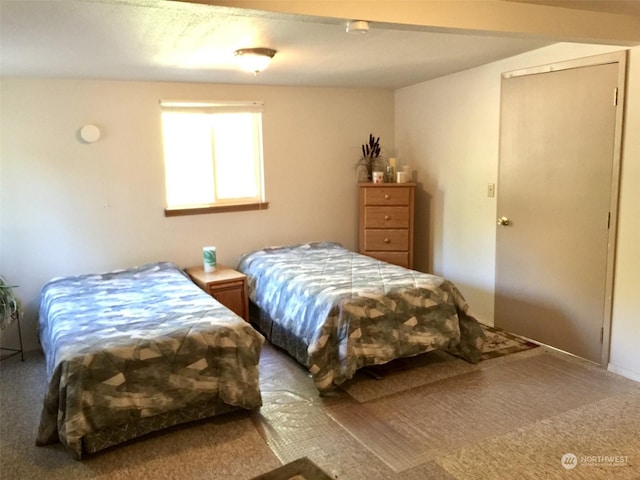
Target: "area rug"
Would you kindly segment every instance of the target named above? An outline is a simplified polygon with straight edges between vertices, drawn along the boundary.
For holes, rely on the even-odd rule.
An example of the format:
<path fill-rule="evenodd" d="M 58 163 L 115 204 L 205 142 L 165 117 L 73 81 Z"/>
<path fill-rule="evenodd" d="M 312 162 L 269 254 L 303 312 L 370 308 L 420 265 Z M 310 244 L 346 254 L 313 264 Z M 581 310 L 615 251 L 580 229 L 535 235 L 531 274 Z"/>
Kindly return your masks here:
<path fill-rule="evenodd" d="M 307 457 L 303 457 L 280 467 L 272 471 L 253 478 L 252 480 L 332 480 L 330 476 L 311 461 Z"/>
<path fill-rule="evenodd" d="M 483 349 L 482 360 L 486 360 L 538 347 L 539 345 L 535 343 L 518 336 L 497 328 L 488 326 L 481 324 L 486 337 L 485 344 Z"/>

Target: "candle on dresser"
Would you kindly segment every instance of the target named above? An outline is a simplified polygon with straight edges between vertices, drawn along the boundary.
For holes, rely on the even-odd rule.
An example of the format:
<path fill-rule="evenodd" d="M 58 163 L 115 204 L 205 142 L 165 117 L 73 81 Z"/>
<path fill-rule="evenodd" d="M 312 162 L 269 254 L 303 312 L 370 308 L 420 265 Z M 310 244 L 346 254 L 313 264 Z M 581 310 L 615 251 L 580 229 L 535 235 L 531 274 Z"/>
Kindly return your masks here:
<path fill-rule="evenodd" d="M 215 246 L 208 246 L 203 248 L 203 260 L 204 272 L 214 272 L 217 267 L 217 250 Z"/>
<path fill-rule="evenodd" d="M 390 157 L 388 162 L 391 169 L 389 173 L 390 177 L 390 182 L 394 182 L 396 178 L 397 166 L 397 161 L 395 157 Z"/>

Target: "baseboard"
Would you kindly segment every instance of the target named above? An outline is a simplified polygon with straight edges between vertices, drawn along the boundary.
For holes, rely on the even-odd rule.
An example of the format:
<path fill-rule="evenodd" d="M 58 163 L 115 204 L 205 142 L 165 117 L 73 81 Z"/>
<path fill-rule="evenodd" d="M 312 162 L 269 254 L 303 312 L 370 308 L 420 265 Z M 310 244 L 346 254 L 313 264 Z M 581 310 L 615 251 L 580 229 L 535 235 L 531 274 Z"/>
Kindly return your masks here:
<path fill-rule="evenodd" d="M 607 369 L 607 370 L 611 372 L 625 377 L 640 383 L 640 373 L 621 367 L 609 363 Z"/>

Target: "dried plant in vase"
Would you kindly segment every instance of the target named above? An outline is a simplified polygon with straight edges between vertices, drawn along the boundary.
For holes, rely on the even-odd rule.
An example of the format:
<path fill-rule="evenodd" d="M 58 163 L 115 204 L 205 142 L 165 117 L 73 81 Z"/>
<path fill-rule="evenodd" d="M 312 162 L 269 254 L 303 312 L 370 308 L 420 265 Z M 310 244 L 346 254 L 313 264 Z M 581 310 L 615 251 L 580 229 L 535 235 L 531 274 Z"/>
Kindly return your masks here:
<path fill-rule="evenodd" d="M 372 181 L 373 177 L 373 171 L 377 169 L 383 170 L 385 166 L 385 159 L 381 156 L 380 137 L 376 138 L 370 133 L 368 143 L 362 144 L 362 156 L 356 164 L 356 168 L 361 175 L 366 177 L 366 181 Z"/>

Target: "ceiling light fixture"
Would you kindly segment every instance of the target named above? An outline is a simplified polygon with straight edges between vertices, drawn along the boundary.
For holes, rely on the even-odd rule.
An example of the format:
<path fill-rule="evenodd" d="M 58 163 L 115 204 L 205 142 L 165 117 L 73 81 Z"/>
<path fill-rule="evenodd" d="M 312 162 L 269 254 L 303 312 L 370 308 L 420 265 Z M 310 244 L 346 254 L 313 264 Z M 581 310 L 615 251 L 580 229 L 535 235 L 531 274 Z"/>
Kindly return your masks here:
<path fill-rule="evenodd" d="M 347 22 L 346 33 L 367 33 L 369 29 L 369 24 L 367 21 L 359 20 L 355 20 Z"/>
<path fill-rule="evenodd" d="M 237 57 L 241 67 L 245 70 L 253 73 L 256 75 L 265 69 L 269 64 L 271 60 L 276 53 L 276 50 L 265 48 L 246 48 L 236 50 L 233 54 Z"/>

